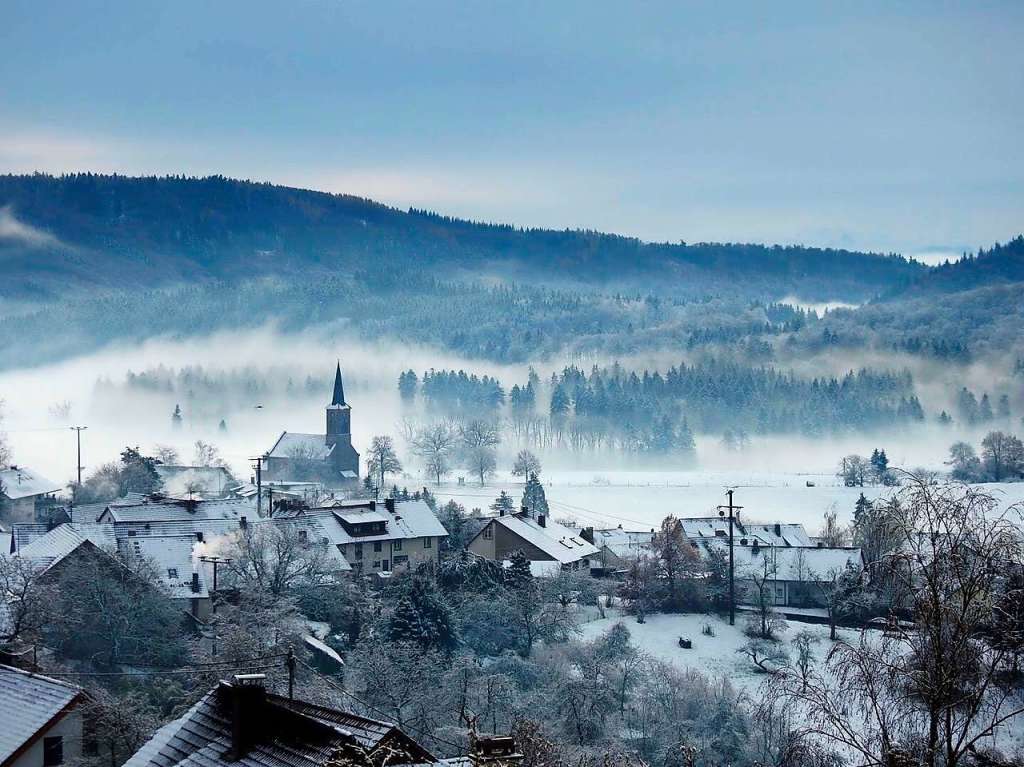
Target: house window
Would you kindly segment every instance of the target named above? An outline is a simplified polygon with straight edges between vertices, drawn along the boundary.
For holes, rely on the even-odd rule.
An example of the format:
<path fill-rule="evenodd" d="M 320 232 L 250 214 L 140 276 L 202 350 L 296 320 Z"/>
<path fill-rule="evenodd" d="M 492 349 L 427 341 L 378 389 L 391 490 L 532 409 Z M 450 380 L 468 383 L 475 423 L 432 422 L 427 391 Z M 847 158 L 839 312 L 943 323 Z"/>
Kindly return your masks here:
<path fill-rule="evenodd" d="M 378 541 L 373 543 L 373 550 L 378 553 L 382 551 L 382 543 Z"/>
<path fill-rule="evenodd" d="M 62 736 L 56 736 L 54 737 L 45 737 L 43 743 L 43 763 L 44 767 L 54 767 L 62 764 L 64 760 L 63 749 L 63 740 Z"/>
<path fill-rule="evenodd" d="M 355 559 L 363 559 L 363 548 L 362 544 L 355 544 Z"/>
<path fill-rule="evenodd" d="M 372 565 L 374 569 L 379 569 L 381 564 L 380 560 L 375 560 Z"/>
<path fill-rule="evenodd" d="M 402 540 L 396 540 L 392 542 L 392 551 L 402 551 Z"/>
<path fill-rule="evenodd" d="M 483 539 L 488 540 L 493 540 L 494 535 L 493 526 L 489 525 L 484 528 L 483 535 Z"/>
<path fill-rule="evenodd" d="M 427 536 L 424 540 L 423 547 L 424 549 L 428 549 L 432 548 L 432 538 L 428 537 Z"/>
<path fill-rule="evenodd" d="M 397 566 L 405 563 L 408 561 L 408 557 L 405 555 L 399 555 L 394 557 L 394 565 Z"/>
<path fill-rule="evenodd" d="M 178 577 L 178 572 L 177 568 L 168 568 L 167 572 L 168 574 L 168 578 L 175 581 Z"/>

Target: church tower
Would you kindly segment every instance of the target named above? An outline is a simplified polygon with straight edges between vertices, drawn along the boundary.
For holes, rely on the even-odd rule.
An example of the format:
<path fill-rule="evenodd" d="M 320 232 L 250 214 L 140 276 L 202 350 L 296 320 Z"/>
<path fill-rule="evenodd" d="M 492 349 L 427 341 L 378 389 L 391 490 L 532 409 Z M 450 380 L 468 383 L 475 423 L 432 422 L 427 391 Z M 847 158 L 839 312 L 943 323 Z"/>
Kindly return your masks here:
<path fill-rule="evenodd" d="M 335 445 L 340 442 L 344 445 L 351 445 L 351 408 L 345 401 L 343 383 L 339 360 L 334 383 L 332 402 L 326 409 L 326 444 Z"/>
<path fill-rule="evenodd" d="M 339 361 L 336 372 L 331 403 L 326 407 L 326 427 L 325 444 L 332 448 L 328 460 L 335 470 L 347 481 L 356 481 L 359 475 L 359 454 L 352 445 L 351 430 L 351 409 L 345 399 L 342 376 Z"/>

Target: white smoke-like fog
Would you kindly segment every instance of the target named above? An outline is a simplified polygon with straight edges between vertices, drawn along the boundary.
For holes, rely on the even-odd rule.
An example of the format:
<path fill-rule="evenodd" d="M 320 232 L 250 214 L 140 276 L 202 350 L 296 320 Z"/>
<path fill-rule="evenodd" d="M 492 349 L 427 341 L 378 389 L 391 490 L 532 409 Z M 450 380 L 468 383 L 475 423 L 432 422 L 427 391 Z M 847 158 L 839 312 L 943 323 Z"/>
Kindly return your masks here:
<path fill-rule="evenodd" d="M 75 435 L 68 426 L 87 425 L 82 440 L 85 475 L 104 462 L 113 461 L 127 444 L 151 451 L 157 444 L 176 447 L 183 463 L 191 462 L 196 439 L 214 444 L 239 479 L 251 476 L 249 459 L 268 450 L 283 430 L 321 433 L 336 359 L 341 359 L 347 398 L 353 408 L 353 441 L 363 454 L 373 435 L 390 433 L 396 440 L 408 475 L 397 481 L 411 487 L 428 483 L 401 437 L 403 420 L 423 417 L 402 405 L 396 389 L 400 371 L 454 368 L 498 377 L 506 388 L 526 380 L 528 367 L 467 360 L 442 350 L 393 343 L 350 343 L 328 346 L 313 333 L 285 335 L 269 327 L 258 331 L 225 332 L 188 340 L 154 339 L 138 345 L 121 345 L 54 365 L 0 374 L 0 399 L 4 399 L 5 428 L 16 462 L 59 482 L 71 482 L 75 472 Z M 951 442 L 963 438 L 978 444 L 981 434 L 927 425 L 910 430 L 817 439 L 795 436 L 753 437 L 750 447 L 740 452 L 725 449 L 716 435 L 697 435 L 699 466 L 688 470 L 664 460 L 556 453 L 542 455 L 552 505 L 560 514 L 588 522 L 655 524 L 667 512 L 699 514 L 712 511 L 726 485 L 745 487 L 753 503 L 752 517 L 804 521 L 814 530 L 831 503 L 847 518 L 859 489 L 838 487 L 833 473 L 841 456 L 884 447 L 893 466 L 941 470 Z M 291 377 L 297 393 L 209 398 L 124 387 L 125 375 L 161 366 L 174 369 L 197 365 L 213 374 L 250 368 L 282 383 Z M 946 400 L 959 385 L 990 391 L 994 374 L 983 366 L 968 368 L 966 378 L 935 363 L 915 362 L 914 375 L 927 407 Z M 485 508 L 501 488 L 522 492 L 507 474 L 517 445 L 504 444 L 499 452 L 499 475 L 486 488 L 475 487 L 469 472 L 457 471 L 440 496 L 457 498 L 468 506 Z M 855 360 L 840 356 L 782 362 L 802 374 L 823 374 L 823 367 L 839 374 L 862 365 L 893 367 L 893 359 L 869 354 Z M 671 351 L 618 360 L 625 365 L 665 369 L 683 358 Z M 534 366 L 543 380 L 571 360 L 554 360 Z M 185 417 L 181 429 L 172 427 L 171 413 L 178 403 Z M 303 390 L 308 375 L 319 388 L 314 393 Z M 466 477 L 464 487 L 457 484 L 459 474 Z M 586 364 L 613 362 L 594 358 Z M 228 430 L 217 428 L 222 417 Z"/>

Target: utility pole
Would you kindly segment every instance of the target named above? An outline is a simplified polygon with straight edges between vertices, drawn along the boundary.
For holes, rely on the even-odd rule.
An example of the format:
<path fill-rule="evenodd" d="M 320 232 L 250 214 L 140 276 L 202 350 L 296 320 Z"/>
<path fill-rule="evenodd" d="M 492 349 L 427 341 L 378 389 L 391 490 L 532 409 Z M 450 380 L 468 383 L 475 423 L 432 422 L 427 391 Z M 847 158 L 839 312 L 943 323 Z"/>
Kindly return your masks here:
<path fill-rule="evenodd" d="M 295 679 L 296 661 L 294 651 L 290 645 L 287 654 L 287 659 L 286 663 L 288 672 L 288 694 L 289 700 L 294 700 L 294 685 Z"/>
<path fill-rule="evenodd" d="M 213 568 L 213 587 L 210 593 L 211 607 L 212 616 L 215 618 L 217 610 L 217 602 L 216 593 L 218 590 L 218 566 L 222 564 L 228 565 L 233 561 L 232 558 L 202 555 L 198 558 L 201 562 L 212 564 Z M 214 619 L 212 642 L 212 656 L 216 657 L 217 653 L 216 632 L 216 624 Z"/>
<path fill-rule="evenodd" d="M 734 557 L 734 522 L 738 522 L 739 511 L 744 507 L 735 506 L 733 502 L 734 489 L 728 489 L 726 493 L 728 500 L 728 505 L 718 506 L 719 515 L 724 517 L 728 511 L 729 531 L 729 625 L 735 625 L 735 580 Z"/>
<path fill-rule="evenodd" d="M 261 517 L 262 499 L 262 463 L 264 459 L 264 456 L 260 456 L 249 459 L 255 462 L 257 494 L 257 505 L 256 509 L 257 513 L 257 517 Z"/>
<path fill-rule="evenodd" d="M 77 448 L 77 460 L 76 464 L 77 474 L 77 489 L 80 490 L 82 483 L 82 470 L 83 470 L 81 454 L 81 432 L 87 429 L 87 426 L 71 426 L 70 429 L 76 432 Z"/>

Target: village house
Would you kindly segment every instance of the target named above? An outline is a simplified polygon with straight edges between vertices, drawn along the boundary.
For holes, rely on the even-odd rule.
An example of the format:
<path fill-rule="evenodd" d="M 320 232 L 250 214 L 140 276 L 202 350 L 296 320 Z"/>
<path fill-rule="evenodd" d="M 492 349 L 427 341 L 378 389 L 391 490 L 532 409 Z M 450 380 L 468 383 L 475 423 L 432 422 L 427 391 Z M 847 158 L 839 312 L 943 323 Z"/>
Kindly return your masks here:
<path fill-rule="evenodd" d="M 345 399 L 340 363 L 337 367 L 331 403 L 326 407 L 326 433 L 320 435 L 284 431 L 263 458 L 263 477 L 269 480 L 321 481 L 331 487 L 351 486 L 358 482 L 359 474 L 359 454 L 352 445 L 351 428 L 351 408 Z"/>
<path fill-rule="evenodd" d="M 834 579 L 849 567 L 860 573 L 863 567 L 862 550 L 853 547 L 789 546 L 763 545 L 754 537 L 745 543 L 737 541 L 734 547 L 734 560 L 737 580 L 741 584 L 739 600 L 749 602 L 754 598 L 752 575 L 767 579 L 773 604 L 782 607 L 822 607 L 826 605 L 827 589 Z M 705 555 L 716 547 L 725 554 L 728 550 L 728 540 L 715 539 L 699 543 L 698 550 Z"/>
<path fill-rule="evenodd" d="M 499 764 L 498 760 L 487 756 L 468 756 L 445 759 L 438 758 L 395 724 L 270 693 L 265 688 L 265 679 L 263 674 L 235 675 L 231 681 L 222 681 L 179 718 L 163 727 L 126 762 L 124 767 L 230 767 L 241 763 L 249 767 L 369 767 L 395 766 L 416 767 L 472 767 Z M 510 738 L 492 739 L 501 747 L 500 764 L 510 766 L 521 761 Z"/>
<path fill-rule="evenodd" d="M 503 514 L 490 518 L 466 547 L 471 553 L 495 561 L 507 561 L 515 551 L 521 551 L 531 563 L 531 569 L 536 574 L 550 574 L 563 570 L 589 570 L 599 555 L 598 548 L 576 531 L 551 521 L 545 514 L 532 514 L 526 509 L 518 513 Z"/>
<path fill-rule="evenodd" d="M 317 508 L 297 510 L 289 513 L 297 522 L 317 521 L 327 541 L 338 549 L 357 574 L 383 574 L 402 569 L 414 568 L 420 564 L 440 561 L 440 543 L 449 534 L 424 500 L 397 501 L 390 498 L 379 502 L 372 500 L 327 500 Z"/>
<path fill-rule="evenodd" d="M 86 696 L 80 687 L 9 666 L 0 665 L 0 767 L 57 767 L 64 764 L 74 764 L 83 753 L 83 718 L 81 709 Z"/>
<path fill-rule="evenodd" d="M 603 529 L 584 528 L 580 534 L 600 549 L 593 568 L 595 574 L 622 574 L 639 557 L 650 553 L 656 530 L 625 530 L 620 524 L 617 528 Z M 797 523 L 742 523 L 737 520 L 734 524 L 734 539 L 738 545 L 747 545 L 757 541 L 759 545 L 781 547 L 806 547 L 814 545 L 803 526 Z M 678 518 L 685 536 L 694 546 L 708 540 L 728 540 L 729 530 L 728 518 L 717 517 L 684 517 Z"/>
<path fill-rule="evenodd" d="M 39 514 L 43 508 L 54 503 L 54 495 L 62 489 L 60 485 L 25 467 L 12 466 L 7 469 L 0 470 L 0 530 L 16 523 L 31 523 L 40 521 Z"/>

